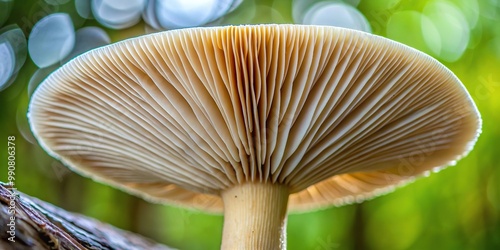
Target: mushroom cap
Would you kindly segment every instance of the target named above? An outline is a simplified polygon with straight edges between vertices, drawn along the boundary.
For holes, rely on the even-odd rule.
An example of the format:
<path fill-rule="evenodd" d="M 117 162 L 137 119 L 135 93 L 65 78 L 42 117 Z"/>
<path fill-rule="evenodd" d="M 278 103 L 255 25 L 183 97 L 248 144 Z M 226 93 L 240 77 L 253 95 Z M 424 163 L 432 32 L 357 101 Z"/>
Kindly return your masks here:
<path fill-rule="evenodd" d="M 184 29 L 164 32 L 131 39 L 90 51 L 70 61 L 51 75 L 38 87 L 30 103 L 29 118 L 33 132 L 44 149 L 76 172 L 148 199 L 216 212 L 222 211 L 221 191 L 244 182 L 263 182 L 287 185 L 290 191 L 289 211 L 302 211 L 346 203 L 371 197 L 459 159 L 471 150 L 478 136 L 481 125 L 480 115 L 466 90 L 454 74 L 434 59 L 416 50 L 384 38 L 357 31 L 332 27 L 289 25 L 259 25 Z"/>

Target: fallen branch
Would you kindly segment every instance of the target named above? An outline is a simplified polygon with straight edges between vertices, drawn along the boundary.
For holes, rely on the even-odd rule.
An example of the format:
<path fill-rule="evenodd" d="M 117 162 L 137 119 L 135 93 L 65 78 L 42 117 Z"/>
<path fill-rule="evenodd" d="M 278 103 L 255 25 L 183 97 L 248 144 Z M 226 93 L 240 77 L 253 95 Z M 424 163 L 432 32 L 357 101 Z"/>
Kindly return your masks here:
<path fill-rule="evenodd" d="M 69 212 L 50 204 L 16 191 L 6 184 L 0 182 L 0 249 L 114 249 L 145 249 L 164 250 L 171 249 L 166 246 L 156 243 L 139 235 L 118 229 L 110 225 L 85 216 Z"/>

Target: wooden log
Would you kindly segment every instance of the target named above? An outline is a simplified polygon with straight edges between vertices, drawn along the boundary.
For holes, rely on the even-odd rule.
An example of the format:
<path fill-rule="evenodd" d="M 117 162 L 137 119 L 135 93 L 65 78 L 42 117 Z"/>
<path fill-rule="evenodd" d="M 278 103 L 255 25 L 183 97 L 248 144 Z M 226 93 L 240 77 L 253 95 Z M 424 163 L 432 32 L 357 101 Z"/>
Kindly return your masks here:
<path fill-rule="evenodd" d="M 91 218 L 64 210 L 51 204 L 42 201 L 17 191 L 7 184 L 0 183 L 0 249 L 17 249 L 21 250 L 28 249 L 129 249 L 147 249 L 162 250 L 173 249 L 164 245 L 156 243 L 151 240 L 139 235 L 119 229 Z"/>

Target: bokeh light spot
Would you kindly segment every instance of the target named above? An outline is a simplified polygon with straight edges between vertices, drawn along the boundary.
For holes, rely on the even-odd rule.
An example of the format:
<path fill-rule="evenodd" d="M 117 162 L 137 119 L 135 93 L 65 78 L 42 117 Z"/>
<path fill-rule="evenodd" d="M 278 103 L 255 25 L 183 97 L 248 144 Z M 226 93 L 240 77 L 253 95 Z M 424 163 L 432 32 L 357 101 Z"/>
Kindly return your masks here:
<path fill-rule="evenodd" d="M 73 48 L 75 41 L 75 34 L 71 18 L 66 13 L 56 13 L 45 17 L 35 24 L 30 34 L 28 42 L 28 49 L 31 58 L 36 65 L 41 68 L 47 67 L 60 61 L 70 53 Z"/>
<path fill-rule="evenodd" d="M 461 11 L 457 7 L 450 3 L 444 2 L 430 2 L 424 9 L 423 14 L 427 16 L 433 25 L 422 23 L 422 29 L 424 36 L 424 40 L 434 53 L 434 56 L 446 61 L 452 62 L 458 60 L 462 55 L 467 47 L 470 37 L 470 32 L 467 21 Z M 439 37 L 439 44 L 436 44 L 436 38 Z M 437 34 L 435 33 L 435 29 L 437 30 Z"/>
<path fill-rule="evenodd" d="M 0 30 L 0 91 L 8 87 L 14 81 L 16 76 L 18 72 L 24 64 L 26 60 L 27 54 L 27 45 L 25 36 L 21 29 L 16 25 L 8 25 Z"/>
<path fill-rule="evenodd" d="M 195 0 L 191 1 L 175 0 L 168 1 L 160 0 L 149 0 L 144 16 L 144 20 L 152 27 L 156 29 L 172 29 L 199 26 L 213 21 L 223 16 L 238 6 L 242 1 L 226 0 L 222 1 L 214 0 Z"/>
<path fill-rule="evenodd" d="M 79 16 L 85 19 L 89 19 L 92 18 L 91 5 L 91 0 L 75 0 L 75 8 Z"/>
<path fill-rule="evenodd" d="M 114 29 L 124 29 L 132 26 L 138 23 L 141 19 L 142 12 L 146 4 L 146 0 L 129 0 L 125 1 L 119 0 L 93 0 L 91 4 L 93 14 L 96 20 L 101 24 L 109 28 Z"/>
<path fill-rule="evenodd" d="M 432 22 L 428 17 L 416 11 L 401 11 L 395 13 L 389 18 L 386 29 L 386 33 L 387 37 L 427 53 L 432 53 L 436 51 L 440 51 L 440 48 L 434 46 L 441 45 L 439 33 Z M 426 37 L 429 39 L 426 41 L 424 37 L 423 27 L 425 28 Z M 432 49 L 428 47 L 428 44 L 433 45 Z"/>
<path fill-rule="evenodd" d="M 355 8 L 349 5 L 339 2 L 320 2 L 311 7 L 308 11 L 304 17 L 303 22 L 304 24 L 319 25 L 327 25 L 340 27 L 358 30 L 367 32 L 371 32 L 370 26 L 367 20 L 361 12 Z"/>
<path fill-rule="evenodd" d="M 8 42 L 1 42 L 0 45 L 0 66 L 1 64 L 0 71 L 0 90 L 2 90 L 6 88 L 12 75 L 14 70 L 15 60 L 14 54 L 12 48 Z"/>

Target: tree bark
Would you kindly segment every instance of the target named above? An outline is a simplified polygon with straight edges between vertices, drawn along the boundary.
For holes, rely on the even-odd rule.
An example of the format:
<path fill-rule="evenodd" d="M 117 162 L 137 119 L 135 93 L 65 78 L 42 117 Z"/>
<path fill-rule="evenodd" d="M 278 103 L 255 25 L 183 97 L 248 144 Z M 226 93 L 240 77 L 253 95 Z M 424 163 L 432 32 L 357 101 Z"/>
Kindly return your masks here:
<path fill-rule="evenodd" d="M 0 182 L 0 249 L 17 249 L 21 250 L 28 249 L 149 249 L 162 250 L 173 249 L 163 245 L 159 244 L 139 235 L 118 229 L 112 226 L 84 216 L 66 211 L 55 206 L 19 192 L 6 184 Z"/>

